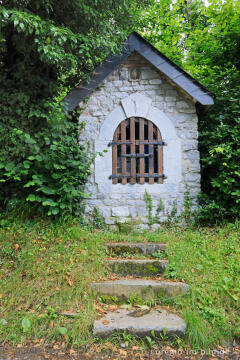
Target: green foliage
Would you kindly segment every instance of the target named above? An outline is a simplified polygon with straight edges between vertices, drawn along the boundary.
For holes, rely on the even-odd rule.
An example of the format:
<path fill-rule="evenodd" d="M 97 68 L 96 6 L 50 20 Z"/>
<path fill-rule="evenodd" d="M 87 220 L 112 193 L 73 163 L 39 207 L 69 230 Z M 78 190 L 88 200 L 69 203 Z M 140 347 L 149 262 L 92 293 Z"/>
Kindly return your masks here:
<path fill-rule="evenodd" d="M 104 218 L 100 212 L 99 212 L 98 208 L 95 207 L 90 215 L 90 219 L 91 221 L 90 226 L 91 226 L 95 229 L 104 229 L 106 226 Z"/>
<path fill-rule="evenodd" d="M 200 215 L 200 220 L 205 221 L 210 224 L 214 222 L 214 212 L 215 218 L 219 221 L 230 220 L 234 218 L 238 218 L 240 209 L 240 191 L 239 187 L 240 181 L 240 165 L 239 161 L 240 155 L 239 141 L 240 135 L 240 101 L 239 97 L 240 87 L 240 83 L 239 74 L 232 75 L 228 84 L 222 84 L 219 88 L 215 106 L 209 112 L 200 125 L 200 149 L 203 155 L 202 160 L 202 176 L 204 181 L 202 185 L 203 191 L 209 195 L 208 199 L 203 198 L 201 202 L 202 208 Z M 207 120 L 209 122 L 208 129 L 205 125 Z"/>
<path fill-rule="evenodd" d="M 164 207 L 162 199 L 159 200 L 155 215 L 153 215 L 153 203 L 151 194 L 150 194 L 145 190 L 144 196 L 144 200 L 146 205 L 147 210 L 148 224 L 151 225 L 155 223 L 159 223 L 160 221 L 159 217 L 161 212 L 164 211 Z"/>
<path fill-rule="evenodd" d="M 77 139 L 77 128 L 71 116 L 66 115 L 60 106 L 48 103 L 48 109 L 51 113 L 48 120 L 40 131 L 35 132 L 31 132 L 31 128 L 27 130 L 16 121 L 10 124 L 6 121 L 0 128 L 0 136 L 5 138 L 4 146 L 0 150 L 1 157 L 0 170 L 1 191 L 0 200 L 2 207 L 5 203 L 10 210 L 19 206 L 19 201 L 25 201 L 30 203 L 35 211 L 46 211 L 48 215 L 55 215 L 65 213 L 71 213 L 75 211 L 79 208 L 78 200 L 87 196 L 84 191 L 84 187 L 89 171 L 89 166 L 91 159 L 87 152 L 84 148 L 79 146 Z"/>
<path fill-rule="evenodd" d="M 31 212 L 33 208 L 49 215 L 56 215 L 75 212 L 81 199 L 86 196 L 84 187 L 89 171 L 90 161 L 87 146 L 78 146 L 78 132 L 77 114 L 67 114 L 58 104 L 70 89 L 76 86 L 80 81 L 89 79 L 89 74 L 106 55 L 116 50 L 128 31 L 138 11 L 136 0 L 124 0 L 112 1 L 106 0 L 62 1 L 60 6 L 57 0 L 28 0 L 22 1 L 8 0 L 0 4 L 0 76 L 1 80 L 0 99 L 1 118 L 0 127 L 0 205 L 3 210 L 24 206 Z M 141 3 L 144 8 L 147 1 Z"/>
<path fill-rule="evenodd" d="M 215 105 L 205 114 L 199 110 L 200 149 L 202 166 L 202 189 L 205 195 L 202 199 L 199 220 L 208 224 L 228 220 L 232 220 L 238 216 L 240 209 L 240 194 L 239 189 L 240 175 L 239 148 L 238 144 L 240 135 L 240 103 L 239 99 L 240 79 L 239 73 L 240 67 L 240 29 L 239 25 L 240 11 L 240 1 L 229 0 L 225 1 L 212 0 L 207 3 L 202 0 L 179 0 L 175 1 L 169 0 L 163 0 L 158 2 L 154 2 L 138 21 L 135 28 L 161 51 L 210 89 L 216 96 Z"/>

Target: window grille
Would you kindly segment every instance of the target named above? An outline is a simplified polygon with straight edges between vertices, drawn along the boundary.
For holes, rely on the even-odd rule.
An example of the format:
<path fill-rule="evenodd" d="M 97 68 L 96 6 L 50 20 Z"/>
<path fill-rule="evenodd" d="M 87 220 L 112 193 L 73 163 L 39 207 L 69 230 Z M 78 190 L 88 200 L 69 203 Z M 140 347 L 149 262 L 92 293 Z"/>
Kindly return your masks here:
<path fill-rule="evenodd" d="M 159 130 L 151 121 L 137 117 L 132 117 L 121 122 L 115 131 L 114 135 L 113 142 L 109 144 L 112 148 L 112 174 L 111 176 L 113 184 L 121 183 L 124 184 L 129 183 L 133 184 L 138 183 L 143 184 L 147 181 L 149 184 L 158 183 L 163 183 L 164 176 L 163 171 L 163 145 L 167 145 L 162 140 L 161 134 Z"/>

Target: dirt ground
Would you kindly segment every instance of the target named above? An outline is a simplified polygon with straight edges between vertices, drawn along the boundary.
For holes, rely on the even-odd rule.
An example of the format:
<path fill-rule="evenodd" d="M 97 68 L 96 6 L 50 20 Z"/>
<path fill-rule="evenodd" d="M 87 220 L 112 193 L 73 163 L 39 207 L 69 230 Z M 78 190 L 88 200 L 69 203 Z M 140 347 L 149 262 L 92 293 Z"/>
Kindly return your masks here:
<path fill-rule="evenodd" d="M 240 360 L 240 346 L 235 345 L 228 348 L 219 348 L 214 350 L 204 351 L 204 350 L 196 352 L 192 351 L 187 351 L 175 350 L 167 346 L 162 348 L 151 350 L 148 352 L 141 352 L 137 347 L 130 349 L 132 350 L 119 349 L 113 352 L 109 349 L 90 348 L 85 350 L 87 352 L 78 352 L 71 349 L 69 350 L 61 349 L 48 346 L 33 347 L 34 345 L 30 346 L 13 348 L 6 346 L 0 345 L 0 360 L 63 360 L 105 360 L 110 359 L 114 360 L 117 359 L 158 360 L 211 360 L 215 359 L 228 360 Z"/>

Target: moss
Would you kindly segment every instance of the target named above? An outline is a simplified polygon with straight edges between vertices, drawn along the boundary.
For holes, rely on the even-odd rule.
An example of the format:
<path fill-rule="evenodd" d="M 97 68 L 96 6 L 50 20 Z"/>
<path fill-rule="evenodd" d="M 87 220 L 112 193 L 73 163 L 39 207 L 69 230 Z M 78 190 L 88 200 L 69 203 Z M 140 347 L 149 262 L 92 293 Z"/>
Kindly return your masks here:
<path fill-rule="evenodd" d="M 150 275 L 159 273 L 159 268 L 157 266 L 150 264 L 145 266 L 145 271 L 146 275 Z"/>

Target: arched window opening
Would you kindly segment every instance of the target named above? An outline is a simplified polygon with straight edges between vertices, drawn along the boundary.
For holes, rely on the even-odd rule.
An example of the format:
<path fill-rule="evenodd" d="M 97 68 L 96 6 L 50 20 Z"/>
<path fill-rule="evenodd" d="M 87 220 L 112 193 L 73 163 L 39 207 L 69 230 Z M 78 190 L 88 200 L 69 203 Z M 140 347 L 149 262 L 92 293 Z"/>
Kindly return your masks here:
<path fill-rule="evenodd" d="M 157 183 L 162 184 L 164 179 L 163 168 L 163 145 L 165 145 L 163 141 L 159 130 L 151 121 L 137 117 L 131 117 L 121 122 L 115 131 L 113 141 L 110 145 L 112 145 L 112 174 L 111 176 L 113 184 L 121 183 L 124 184 L 129 183 L 133 184 L 138 183 L 143 184 L 147 182 L 150 184 Z"/>

